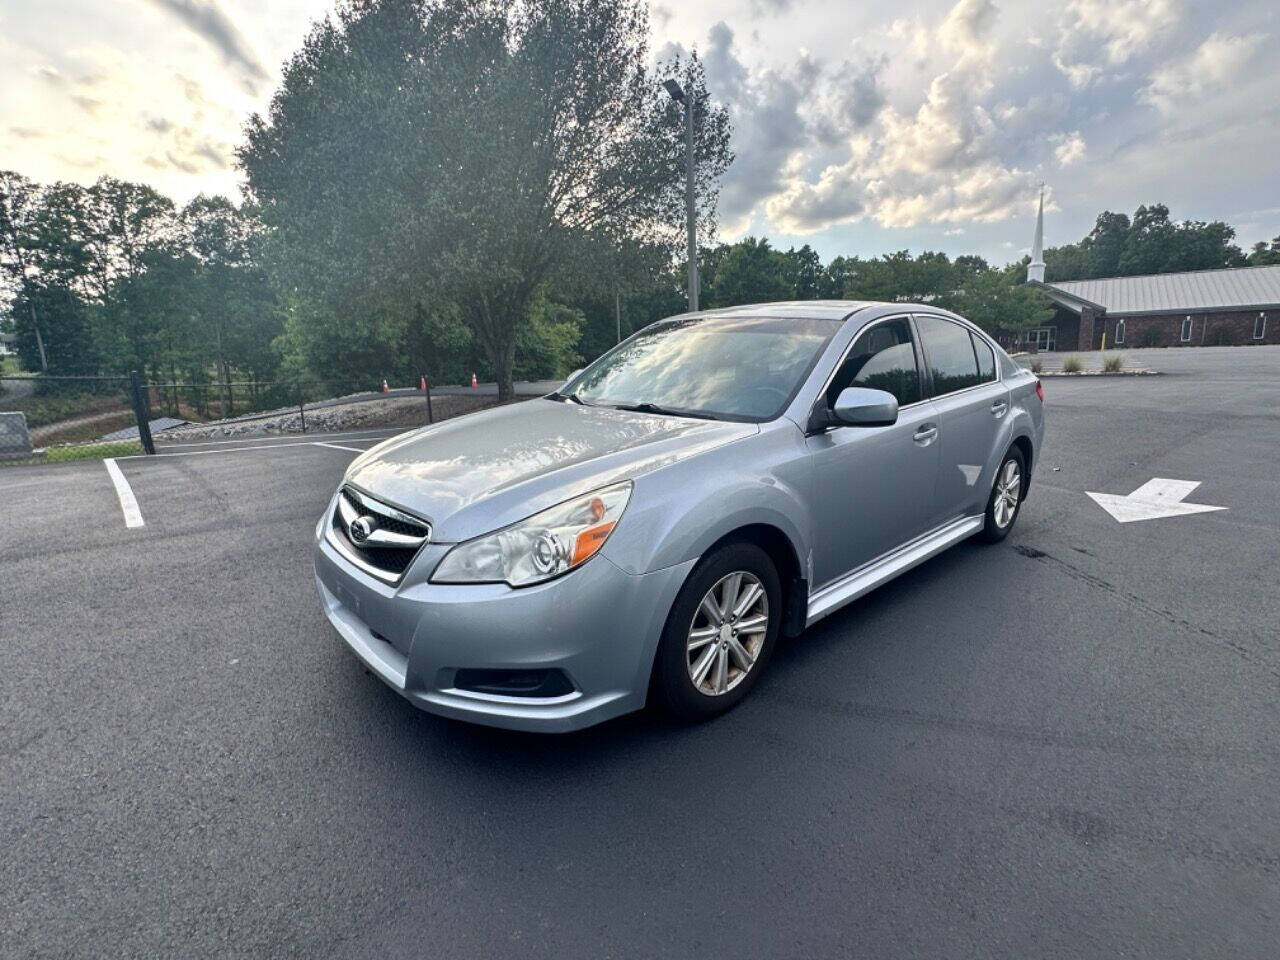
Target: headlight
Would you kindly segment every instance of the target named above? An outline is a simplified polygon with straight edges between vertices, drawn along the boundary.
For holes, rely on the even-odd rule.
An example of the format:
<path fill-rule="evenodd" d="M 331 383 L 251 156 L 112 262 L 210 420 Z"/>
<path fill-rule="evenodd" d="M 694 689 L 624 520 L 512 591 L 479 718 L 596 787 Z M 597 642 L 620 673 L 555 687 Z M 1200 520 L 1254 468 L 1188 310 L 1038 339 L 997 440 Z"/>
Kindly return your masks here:
<path fill-rule="evenodd" d="M 498 531 L 458 544 L 447 554 L 431 577 L 433 583 L 505 582 L 514 587 L 531 585 L 553 578 L 583 564 L 600 550 L 610 535 L 629 500 L 633 484 L 626 481 L 565 502 Z"/>

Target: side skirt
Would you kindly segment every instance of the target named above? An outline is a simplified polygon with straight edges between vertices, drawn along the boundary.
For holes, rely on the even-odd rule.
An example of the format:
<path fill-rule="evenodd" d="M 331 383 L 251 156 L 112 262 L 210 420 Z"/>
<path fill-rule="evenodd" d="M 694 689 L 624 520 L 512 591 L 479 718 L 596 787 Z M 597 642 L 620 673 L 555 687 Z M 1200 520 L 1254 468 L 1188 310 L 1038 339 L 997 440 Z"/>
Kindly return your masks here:
<path fill-rule="evenodd" d="M 930 532 L 870 562 L 811 594 L 809 600 L 806 626 L 810 626 L 822 618 L 883 584 L 889 580 L 931 558 L 982 529 L 984 521 L 982 516 L 960 518 Z"/>

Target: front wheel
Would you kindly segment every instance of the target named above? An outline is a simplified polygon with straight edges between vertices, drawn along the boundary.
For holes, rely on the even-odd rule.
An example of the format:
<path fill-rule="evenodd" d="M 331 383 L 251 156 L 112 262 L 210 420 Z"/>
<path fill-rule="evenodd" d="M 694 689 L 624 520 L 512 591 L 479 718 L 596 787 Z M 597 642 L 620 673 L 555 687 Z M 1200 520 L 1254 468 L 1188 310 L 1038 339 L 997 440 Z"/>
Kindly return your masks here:
<path fill-rule="evenodd" d="M 657 700 L 670 712 L 687 720 L 701 720 L 723 713 L 741 701 L 758 679 L 774 647 L 781 619 L 781 588 L 776 568 L 766 552 L 752 543 L 737 543 L 724 546 L 704 558 L 693 570 L 673 605 L 656 656 L 652 687 Z"/>
<path fill-rule="evenodd" d="M 1020 510 L 1025 474 L 1025 461 L 1021 452 L 1017 447 L 1011 447 L 1005 456 L 997 472 L 986 510 L 983 529 L 980 536 L 983 540 L 993 543 L 1003 540 L 1011 530 Z"/>

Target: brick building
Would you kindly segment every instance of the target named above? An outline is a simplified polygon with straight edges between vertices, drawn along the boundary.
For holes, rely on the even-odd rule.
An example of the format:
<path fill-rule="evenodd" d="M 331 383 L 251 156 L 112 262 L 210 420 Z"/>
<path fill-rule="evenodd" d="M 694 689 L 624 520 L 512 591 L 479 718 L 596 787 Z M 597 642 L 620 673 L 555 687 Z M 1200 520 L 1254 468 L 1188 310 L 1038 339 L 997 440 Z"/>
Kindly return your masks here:
<path fill-rule="evenodd" d="M 1042 350 L 1085 351 L 1107 346 L 1130 347 L 1280 344 L 1280 265 L 1216 269 L 1163 274 L 1044 283 L 1042 197 L 1027 281 L 1042 290 L 1055 304 L 1055 316 L 1048 325 L 1021 335 L 1022 345 Z"/>

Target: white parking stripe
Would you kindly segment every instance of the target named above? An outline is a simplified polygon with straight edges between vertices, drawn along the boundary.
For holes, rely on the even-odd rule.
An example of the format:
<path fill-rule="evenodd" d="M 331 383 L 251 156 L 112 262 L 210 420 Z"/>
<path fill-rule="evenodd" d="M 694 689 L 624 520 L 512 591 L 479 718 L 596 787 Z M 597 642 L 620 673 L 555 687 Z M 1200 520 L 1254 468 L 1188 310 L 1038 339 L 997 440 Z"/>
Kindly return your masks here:
<path fill-rule="evenodd" d="M 363 448 L 358 448 L 323 442 L 313 442 L 312 445 L 334 449 L 355 452 L 364 452 Z"/>
<path fill-rule="evenodd" d="M 107 458 L 103 461 L 116 490 L 127 528 L 143 527 L 144 523 L 137 501 L 127 480 L 118 466 L 114 458 Z"/>

